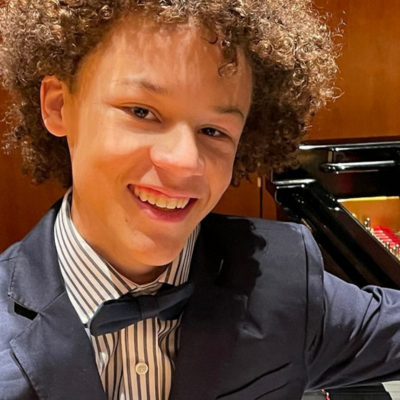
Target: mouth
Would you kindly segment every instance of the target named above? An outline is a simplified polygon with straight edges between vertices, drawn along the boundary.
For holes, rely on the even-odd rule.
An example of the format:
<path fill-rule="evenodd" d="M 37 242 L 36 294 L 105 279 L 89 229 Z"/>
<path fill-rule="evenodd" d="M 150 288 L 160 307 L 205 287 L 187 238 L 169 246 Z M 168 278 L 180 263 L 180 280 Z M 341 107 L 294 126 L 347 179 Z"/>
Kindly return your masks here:
<path fill-rule="evenodd" d="M 156 210 L 161 211 L 167 213 L 174 213 L 179 212 L 186 209 L 195 199 L 188 197 L 171 197 L 164 194 L 158 191 L 152 189 L 129 185 L 129 188 L 132 194 L 142 203 L 150 206 Z"/>

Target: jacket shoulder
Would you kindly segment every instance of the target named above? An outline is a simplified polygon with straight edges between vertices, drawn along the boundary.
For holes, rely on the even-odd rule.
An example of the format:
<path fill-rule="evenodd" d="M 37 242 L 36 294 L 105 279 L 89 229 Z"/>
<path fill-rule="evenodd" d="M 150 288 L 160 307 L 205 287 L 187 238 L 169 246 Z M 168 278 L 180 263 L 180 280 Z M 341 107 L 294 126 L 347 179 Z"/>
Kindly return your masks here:
<path fill-rule="evenodd" d="M 10 285 L 12 273 L 14 265 L 14 260 L 18 258 L 20 249 L 20 242 L 17 242 L 4 251 L 0 256 L 0 310 L 2 309 L 2 305 L 9 300 L 8 295 L 9 285 Z"/>
<path fill-rule="evenodd" d="M 18 256 L 19 251 L 20 247 L 20 242 L 16 242 L 8 248 L 2 253 L 0 255 L 0 263 L 6 262 Z"/>
<path fill-rule="evenodd" d="M 321 253 L 310 231 L 303 225 L 293 223 L 211 214 L 201 229 L 201 234 L 213 252 L 218 252 L 224 260 L 224 267 L 221 272 L 223 280 L 229 286 L 254 298 L 258 298 L 260 308 L 267 299 L 273 303 L 280 301 L 284 311 L 292 309 L 294 305 L 299 306 L 307 304 L 312 316 L 311 324 L 317 323 L 322 311 L 324 264 Z"/>
<path fill-rule="evenodd" d="M 54 207 L 28 234 L 23 240 L 12 245 L 0 255 L 0 319 L 2 326 L 0 337 L 0 399 L 38 399 L 16 361 L 11 343 L 23 333 L 32 322 L 33 312 L 17 301 L 21 299 L 27 300 L 26 304 L 30 304 L 28 294 L 35 285 L 35 279 L 42 280 L 48 278 L 35 269 L 31 263 L 46 264 L 46 255 L 53 246 L 50 239 L 54 224 L 54 216 L 58 212 Z M 16 300 L 15 293 L 17 286 L 21 296 Z M 48 292 L 40 292 L 41 299 Z M 50 250 L 51 254 L 56 250 Z"/>
<path fill-rule="evenodd" d="M 243 336 L 247 339 L 241 342 L 233 363 L 238 366 L 245 357 L 252 360 L 251 367 L 258 371 L 265 368 L 266 362 L 259 354 L 268 354 L 268 363 L 272 366 L 292 364 L 297 374 L 297 378 L 306 381 L 304 354 L 304 347 L 309 339 L 307 335 L 308 330 L 319 326 L 323 312 L 323 262 L 318 248 L 311 234 L 305 226 L 299 224 L 250 218 L 244 218 L 211 214 L 200 231 L 222 254 L 223 263 L 221 269 L 219 282 L 223 286 L 234 289 L 238 293 L 244 294 L 247 300 L 245 317 L 243 321 Z"/>
<path fill-rule="evenodd" d="M 212 234 L 221 244 L 225 243 L 229 246 L 231 251 L 233 245 L 239 246 L 241 249 L 252 244 L 255 249 L 264 249 L 267 244 L 270 251 L 277 245 L 276 251 L 281 250 L 286 247 L 292 251 L 294 245 L 304 249 L 304 242 L 313 242 L 312 236 L 306 227 L 300 224 L 256 218 L 251 218 L 225 215 L 212 213 L 207 216 L 201 225 L 201 229 L 205 231 L 208 235 Z M 290 255 L 290 251 L 285 251 L 285 253 Z"/>
<path fill-rule="evenodd" d="M 251 225 L 252 225 L 253 229 L 270 230 L 289 230 L 302 231 L 303 225 L 296 223 L 291 222 L 281 221 L 251 217 L 247 217 L 231 215 L 219 214 L 215 213 L 211 213 L 203 220 L 202 224 L 220 226 L 221 228 L 226 227 L 235 227 L 239 228 L 246 222 Z"/>

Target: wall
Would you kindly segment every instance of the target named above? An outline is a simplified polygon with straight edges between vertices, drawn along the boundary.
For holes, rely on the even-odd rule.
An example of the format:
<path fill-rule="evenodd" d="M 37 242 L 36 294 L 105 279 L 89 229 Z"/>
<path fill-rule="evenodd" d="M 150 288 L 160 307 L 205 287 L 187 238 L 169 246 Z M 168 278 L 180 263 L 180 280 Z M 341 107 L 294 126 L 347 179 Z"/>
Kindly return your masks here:
<path fill-rule="evenodd" d="M 314 0 L 315 5 L 332 13 L 331 24 L 336 26 L 342 19 L 345 23 L 342 55 L 339 60 L 340 72 L 337 83 L 343 94 L 329 109 L 321 112 L 315 119 L 313 129 L 310 133 L 309 138 L 331 138 L 399 135 L 400 131 L 400 115 L 399 111 L 400 99 L 400 2 L 393 0 L 378 1 L 370 0 Z"/>

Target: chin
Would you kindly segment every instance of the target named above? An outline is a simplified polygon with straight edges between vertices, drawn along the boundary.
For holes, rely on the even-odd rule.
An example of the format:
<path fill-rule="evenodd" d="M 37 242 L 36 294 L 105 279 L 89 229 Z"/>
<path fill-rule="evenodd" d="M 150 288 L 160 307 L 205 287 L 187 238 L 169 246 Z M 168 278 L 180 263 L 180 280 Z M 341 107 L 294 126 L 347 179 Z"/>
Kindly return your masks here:
<path fill-rule="evenodd" d="M 174 261 L 179 255 L 180 251 L 179 251 L 171 255 L 171 254 L 163 256 L 164 255 L 158 255 L 155 257 L 148 257 L 144 258 L 143 263 L 143 264 L 151 266 L 164 266 Z"/>

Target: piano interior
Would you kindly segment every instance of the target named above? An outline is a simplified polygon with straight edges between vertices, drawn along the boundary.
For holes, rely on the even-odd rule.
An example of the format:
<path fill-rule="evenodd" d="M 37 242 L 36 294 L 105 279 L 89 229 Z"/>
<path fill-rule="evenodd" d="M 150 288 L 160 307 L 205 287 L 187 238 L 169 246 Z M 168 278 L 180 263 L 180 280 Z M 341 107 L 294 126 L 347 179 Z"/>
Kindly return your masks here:
<path fill-rule="evenodd" d="M 359 198 L 337 199 L 347 211 L 369 232 L 389 251 L 400 260 L 400 196 L 377 196 L 375 197 Z"/>

